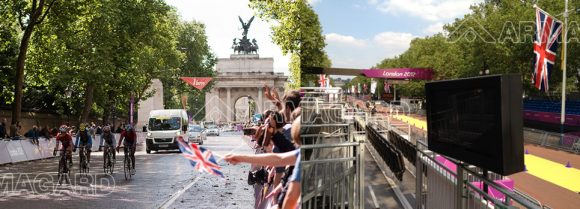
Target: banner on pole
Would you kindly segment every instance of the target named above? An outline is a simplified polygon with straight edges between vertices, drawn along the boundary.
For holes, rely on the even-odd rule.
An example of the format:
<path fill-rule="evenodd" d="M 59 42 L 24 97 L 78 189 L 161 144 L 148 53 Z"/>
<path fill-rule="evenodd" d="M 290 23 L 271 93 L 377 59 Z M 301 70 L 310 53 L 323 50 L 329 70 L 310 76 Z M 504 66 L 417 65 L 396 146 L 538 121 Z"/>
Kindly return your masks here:
<path fill-rule="evenodd" d="M 202 90 L 212 79 L 213 78 L 208 78 L 190 77 L 181 77 L 179 78 L 191 85 L 200 90 Z"/>

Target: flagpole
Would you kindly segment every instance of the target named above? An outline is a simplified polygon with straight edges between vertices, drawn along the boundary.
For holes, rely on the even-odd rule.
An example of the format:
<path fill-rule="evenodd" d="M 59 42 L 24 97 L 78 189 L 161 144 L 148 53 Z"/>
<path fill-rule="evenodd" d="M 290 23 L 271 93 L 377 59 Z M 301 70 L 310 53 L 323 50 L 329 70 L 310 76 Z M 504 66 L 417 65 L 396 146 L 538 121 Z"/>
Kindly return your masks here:
<path fill-rule="evenodd" d="M 561 134 L 564 134 L 565 122 L 565 113 L 566 85 L 566 63 L 567 43 L 567 23 L 569 14 L 568 11 L 568 0 L 565 0 L 565 12 L 563 13 L 565 20 L 564 27 L 563 52 L 562 57 L 563 55 L 563 65 L 562 63 L 563 71 L 562 94 L 562 98 L 561 117 Z"/>

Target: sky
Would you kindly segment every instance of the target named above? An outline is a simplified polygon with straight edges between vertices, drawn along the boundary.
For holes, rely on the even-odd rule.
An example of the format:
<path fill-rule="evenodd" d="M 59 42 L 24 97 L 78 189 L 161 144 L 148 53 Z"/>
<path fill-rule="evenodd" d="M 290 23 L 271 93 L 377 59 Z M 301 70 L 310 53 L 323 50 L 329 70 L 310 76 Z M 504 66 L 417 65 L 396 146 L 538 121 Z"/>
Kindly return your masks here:
<path fill-rule="evenodd" d="M 175 7 L 182 18 L 188 21 L 195 20 L 202 22 L 206 25 L 206 34 L 208 37 L 208 43 L 211 48 L 212 52 L 216 54 L 218 58 L 229 58 L 233 51 L 232 46 L 234 38 L 242 38 L 241 24 L 238 17 L 239 15 L 245 23 L 254 15 L 255 11 L 249 8 L 249 1 L 245 0 L 166 0 L 166 3 Z M 248 39 L 256 39 L 259 47 L 258 53 L 261 58 L 266 57 L 273 57 L 274 61 L 274 72 L 282 72 L 286 75 L 289 75 L 288 66 L 290 62 L 290 55 L 283 56 L 280 47 L 272 43 L 270 36 L 271 31 L 270 26 L 279 24 L 275 22 L 266 22 L 257 17 L 255 17 L 248 31 Z"/>
<path fill-rule="evenodd" d="M 412 39 L 432 35 L 442 31 L 442 25 L 452 22 L 470 12 L 469 7 L 474 4 L 483 2 L 483 0 L 351 0 L 307 0 L 318 15 L 326 40 L 327 45 L 325 49 L 332 61 L 332 67 L 343 68 L 369 69 L 384 59 L 391 58 L 402 53 L 408 49 Z M 331 76 L 335 77 L 352 78 L 347 76 Z"/>

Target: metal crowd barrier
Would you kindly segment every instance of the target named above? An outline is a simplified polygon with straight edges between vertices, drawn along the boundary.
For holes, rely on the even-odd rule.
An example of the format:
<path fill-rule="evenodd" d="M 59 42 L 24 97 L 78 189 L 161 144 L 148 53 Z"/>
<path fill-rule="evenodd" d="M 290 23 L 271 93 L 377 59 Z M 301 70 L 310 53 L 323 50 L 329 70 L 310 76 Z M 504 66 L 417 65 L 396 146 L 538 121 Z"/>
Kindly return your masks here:
<path fill-rule="evenodd" d="M 580 152 L 580 137 L 571 135 L 566 135 L 559 133 L 552 132 L 524 127 L 524 140 L 544 146 L 550 147 L 579 154 Z"/>
<path fill-rule="evenodd" d="M 408 128 L 409 132 L 381 119 L 369 118 L 368 123 L 387 130 L 391 130 L 402 136 L 407 134 L 407 140 L 415 144 L 418 150 L 418 159 L 415 165 L 411 164 L 405 159 L 405 165 L 407 169 L 415 178 L 416 183 L 415 194 L 415 202 L 416 208 L 493 208 L 499 206 L 495 208 L 541 208 L 541 204 L 530 196 L 516 189 L 512 192 L 492 181 L 508 179 L 506 177 L 489 171 L 487 179 L 483 177 L 483 170 L 474 166 L 460 164 L 457 168 L 461 174 L 459 178 L 465 181 L 457 181 L 457 173 L 436 160 L 437 154 L 428 149 L 428 140 L 425 132 L 412 126 Z M 494 199 L 488 194 L 484 192 L 472 183 L 483 182 L 503 194 L 505 198 L 500 200 Z M 399 201 L 404 205 L 410 205 L 404 197 L 399 197 Z M 378 159 L 375 155 L 377 155 L 376 150 L 367 146 L 375 159 Z M 387 169 L 377 160 L 377 163 L 383 172 L 388 173 Z M 395 184 L 394 189 L 400 184 L 395 177 L 390 180 Z M 447 158 L 453 162 L 457 160 Z M 459 191 L 463 192 L 459 197 Z M 457 189 L 463 187 L 462 191 Z"/>
<path fill-rule="evenodd" d="M 56 138 L 52 138 L 48 139 L 43 137 L 38 137 L 38 144 L 33 142 L 32 138 L 24 138 L 16 140 L 11 139 L 1 140 L 0 138 L 0 165 L 4 164 L 13 163 L 36 160 L 40 159 L 53 158 L 52 154 L 56 143 Z M 97 151 L 100 145 L 103 143 L 100 136 L 97 135 L 92 141 L 92 150 Z M 145 140 L 146 132 L 137 132 L 137 143 L 143 143 Z M 120 134 L 114 134 L 115 139 L 118 141 L 120 137 Z M 76 138 L 73 138 L 73 141 L 76 142 Z M 77 154 L 78 150 L 77 151 L 72 154 Z M 61 155 L 57 152 L 57 156 Z"/>
<path fill-rule="evenodd" d="M 315 144 L 303 145 L 301 147 L 302 152 L 310 151 L 314 154 L 309 158 L 306 158 L 305 155 L 301 155 L 301 173 L 302 179 L 301 184 L 302 204 L 302 208 L 306 209 L 317 208 L 364 208 L 364 146 L 363 148 L 364 140 L 358 141 L 354 140 L 353 124 L 320 124 L 316 125 L 302 125 L 302 128 L 308 128 L 326 126 L 337 127 L 341 130 L 347 129 L 345 133 L 339 131 L 329 134 L 313 134 L 303 135 L 300 137 L 318 137 Z"/>

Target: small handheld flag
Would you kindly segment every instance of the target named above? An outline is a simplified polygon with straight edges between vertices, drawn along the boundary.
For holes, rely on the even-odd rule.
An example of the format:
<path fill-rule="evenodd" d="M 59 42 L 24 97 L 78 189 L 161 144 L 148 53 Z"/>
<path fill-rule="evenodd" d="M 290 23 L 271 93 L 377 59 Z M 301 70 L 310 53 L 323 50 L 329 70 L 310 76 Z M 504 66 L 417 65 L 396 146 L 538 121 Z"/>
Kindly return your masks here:
<path fill-rule="evenodd" d="M 219 177 L 223 180 L 226 180 L 222 173 L 221 174 L 220 168 L 217 163 L 213 156 L 211 151 L 206 149 L 202 147 L 199 147 L 195 144 L 183 141 L 183 139 L 178 139 L 178 143 L 179 147 L 185 158 L 187 158 L 193 167 L 200 172 L 206 172 Z"/>

